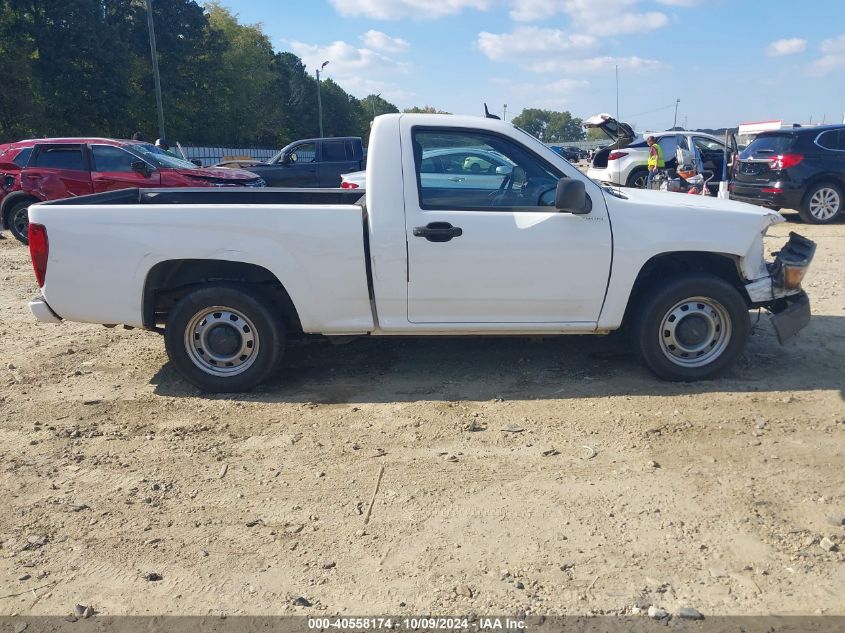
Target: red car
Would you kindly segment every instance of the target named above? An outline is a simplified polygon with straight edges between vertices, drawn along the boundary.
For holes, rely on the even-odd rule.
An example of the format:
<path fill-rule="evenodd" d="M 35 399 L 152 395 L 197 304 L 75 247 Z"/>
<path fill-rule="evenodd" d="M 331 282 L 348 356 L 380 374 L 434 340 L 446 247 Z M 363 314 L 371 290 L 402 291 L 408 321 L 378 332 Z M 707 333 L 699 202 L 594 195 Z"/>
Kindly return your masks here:
<path fill-rule="evenodd" d="M 240 186 L 263 187 L 266 183 L 256 174 L 243 170 L 220 168 L 204 168 L 172 155 L 147 142 L 90 138 L 62 138 L 58 139 L 33 139 L 0 146 L 0 228 L 7 228 L 21 242 L 28 243 L 28 208 L 32 203 L 127 188 Z"/>

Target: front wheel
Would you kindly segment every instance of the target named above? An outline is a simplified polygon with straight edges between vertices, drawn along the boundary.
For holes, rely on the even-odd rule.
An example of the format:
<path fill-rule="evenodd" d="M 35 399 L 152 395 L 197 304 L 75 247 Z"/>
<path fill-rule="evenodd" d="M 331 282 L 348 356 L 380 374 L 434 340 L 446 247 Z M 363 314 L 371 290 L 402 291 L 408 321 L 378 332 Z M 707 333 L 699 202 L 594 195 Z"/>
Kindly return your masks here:
<path fill-rule="evenodd" d="M 169 314 L 165 331 L 165 342 L 168 355 L 175 368 L 187 380 L 204 391 L 213 392 L 237 392 L 248 391 L 262 382 L 276 369 L 282 357 L 285 341 L 284 323 L 270 300 L 257 289 L 238 287 L 226 284 L 216 284 L 201 287 L 184 296 Z"/>
<path fill-rule="evenodd" d="M 671 381 L 693 381 L 713 378 L 727 370 L 743 352 L 749 338 L 751 326 L 747 304 L 737 289 L 719 277 L 706 274 L 692 274 L 672 279 L 657 287 L 645 296 L 638 306 L 633 328 L 634 344 L 640 356 L 649 369 L 660 378 Z"/>
<path fill-rule="evenodd" d="M 25 200 L 12 205 L 8 213 L 7 220 L 7 225 L 12 235 L 23 244 L 28 245 L 28 228 L 29 224 L 28 209 L 33 202 L 30 200 Z"/>

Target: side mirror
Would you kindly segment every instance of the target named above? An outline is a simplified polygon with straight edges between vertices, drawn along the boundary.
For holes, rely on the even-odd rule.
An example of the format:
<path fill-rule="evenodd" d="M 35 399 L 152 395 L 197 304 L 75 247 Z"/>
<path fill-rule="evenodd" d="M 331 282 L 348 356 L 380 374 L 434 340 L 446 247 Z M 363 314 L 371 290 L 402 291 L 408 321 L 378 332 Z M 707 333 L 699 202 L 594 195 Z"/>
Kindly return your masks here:
<path fill-rule="evenodd" d="M 297 161 L 297 157 L 295 152 L 289 154 L 285 154 L 282 159 L 282 163 L 286 165 L 295 164 Z"/>
<path fill-rule="evenodd" d="M 147 163 L 139 160 L 131 163 L 132 170 L 145 176 L 150 176 L 151 171 Z"/>
<path fill-rule="evenodd" d="M 591 210 L 588 206 L 585 185 L 581 180 L 568 178 L 561 178 L 558 183 L 555 198 L 555 206 L 559 211 L 563 211 L 575 214 L 587 214 Z"/>
<path fill-rule="evenodd" d="M 191 159 L 190 162 L 198 167 L 202 167 L 203 165 L 201 160 L 199 159 Z"/>
<path fill-rule="evenodd" d="M 496 175 L 506 176 L 510 176 L 513 172 L 513 168 L 511 166 L 504 165 L 496 167 L 495 171 Z"/>

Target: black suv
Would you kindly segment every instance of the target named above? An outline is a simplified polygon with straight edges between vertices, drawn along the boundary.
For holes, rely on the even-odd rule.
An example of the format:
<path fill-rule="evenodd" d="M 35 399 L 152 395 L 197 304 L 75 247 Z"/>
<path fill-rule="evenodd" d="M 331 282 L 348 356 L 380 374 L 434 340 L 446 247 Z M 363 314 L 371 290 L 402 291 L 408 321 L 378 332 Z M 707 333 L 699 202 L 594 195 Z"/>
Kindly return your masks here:
<path fill-rule="evenodd" d="M 845 214 L 845 125 L 802 127 L 762 133 L 738 156 L 730 186 L 730 198 L 776 209 L 797 209 L 803 222 L 826 225 Z"/>

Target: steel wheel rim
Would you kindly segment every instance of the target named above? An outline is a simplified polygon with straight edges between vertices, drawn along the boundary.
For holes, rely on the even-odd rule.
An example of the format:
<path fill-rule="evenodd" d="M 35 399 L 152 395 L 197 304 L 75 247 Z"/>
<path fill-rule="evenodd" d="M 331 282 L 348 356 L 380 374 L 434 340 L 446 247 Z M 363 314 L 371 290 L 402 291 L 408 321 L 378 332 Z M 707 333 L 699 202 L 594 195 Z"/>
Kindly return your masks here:
<path fill-rule="evenodd" d="M 678 302 L 667 311 L 662 320 L 658 337 L 661 350 L 666 357 L 677 366 L 691 368 L 701 367 L 711 363 L 720 357 L 730 343 L 732 332 L 731 318 L 726 308 L 712 298 L 702 297 L 691 297 Z"/>
<path fill-rule="evenodd" d="M 28 206 L 19 209 L 13 214 L 11 223 L 17 233 L 23 236 L 27 236 L 29 223 L 28 218 Z"/>
<path fill-rule="evenodd" d="M 835 216 L 839 211 L 841 202 L 839 194 L 835 189 L 826 187 L 818 190 L 811 196 L 809 206 L 810 212 L 817 220 L 828 220 Z"/>
<path fill-rule="evenodd" d="M 639 175 L 634 179 L 633 184 L 633 188 L 645 188 L 647 184 L 647 175 Z"/>
<path fill-rule="evenodd" d="M 230 377 L 242 374 L 252 366 L 258 357 L 259 349 L 259 338 L 258 333 L 251 320 L 240 311 L 227 307 L 216 306 L 200 310 L 191 318 L 185 331 L 185 347 L 189 357 L 196 367 L 210 375 L 220 377 Z"/>

